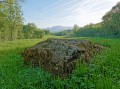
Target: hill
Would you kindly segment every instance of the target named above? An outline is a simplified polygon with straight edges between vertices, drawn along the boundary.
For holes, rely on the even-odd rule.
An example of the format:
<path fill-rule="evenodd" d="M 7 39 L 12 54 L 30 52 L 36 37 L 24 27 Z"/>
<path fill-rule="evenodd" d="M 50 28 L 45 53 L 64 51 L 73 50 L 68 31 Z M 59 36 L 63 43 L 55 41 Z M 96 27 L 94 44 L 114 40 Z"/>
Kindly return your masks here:
<path fill-rule="evenodd" d="M 62 26 L 52 26 L 54 27 L 43 28 L 46 30 L 50 30 L 52 32 L 59 32 L 65 30 L 72 29 L 72 27 Z"/>

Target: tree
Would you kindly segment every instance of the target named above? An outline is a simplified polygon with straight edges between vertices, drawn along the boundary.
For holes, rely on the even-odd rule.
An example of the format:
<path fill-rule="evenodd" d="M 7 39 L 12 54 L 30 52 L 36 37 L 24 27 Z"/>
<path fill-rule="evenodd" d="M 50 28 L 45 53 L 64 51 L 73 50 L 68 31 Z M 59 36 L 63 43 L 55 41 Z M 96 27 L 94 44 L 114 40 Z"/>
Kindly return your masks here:
<path fill-rule="evenodd" d="M 103 21 L 99 23 L 95 24 L 93 24 L 85 25 L 84 27 L 80 27 L 80 28 L 76 25 L 74 25 L 74 29 L 73 30 L 74 36 L 79 36 L 94 37 L 98 36 L 101 37 L 120 37 L 120 2 L 118 2 L 117 5 L 112 8 L 109 12 L 104 15 L 102 19 L 103 19 Z"/>
<path fill-rule="evenodd" d="M 110 32 L 109 35 L 111 34 L 112 36 L 116 36 L 120 35 L 120 2 L 118 2 L 116 6 L 113 7 L 111 11 L 110 11 L 104 16 L 103 16 L 102 20 L 103 18 L 103 25 L 105 28 L 106 29 Z"/>
<path fill-rule="evenodd" d="M 50 30 L 44 30 L 44 31 L 46 35 L 49 34 L 50 34 Z"/>
<path fill-rule="evenodd" d="M 0 21 L 2 24 L 2 26 L 0 28 L 1 37 L 5 40 L 12 40 L 10 41 L 17 39 L 18 37 L 19 39 L 21 35 L 20 35 L 22 27 L 22 15 L 21 11 L 20 2 L 19 0 L 2 0 L 4 1 L 0 2 Z"/>
<path fill-rule="evenodd" d="M 34 23 L 28 23 L 27 25 L 23 25 L 23 29 L 22 32 L 24 36 L 25 39 L 28 39 L 31 38 L 29 39 L 33 38 L 31 39 L 36 38 L 42 38 L 45 34 L 46 33 L 42 30 L 38 28 L 37 27 Z"/>
<path fill-rule="evenodd" d="M 79 29 L 79 26 L 75 24 L 73 27 L 73 33 L 75 33 L 76 34 Z"/>

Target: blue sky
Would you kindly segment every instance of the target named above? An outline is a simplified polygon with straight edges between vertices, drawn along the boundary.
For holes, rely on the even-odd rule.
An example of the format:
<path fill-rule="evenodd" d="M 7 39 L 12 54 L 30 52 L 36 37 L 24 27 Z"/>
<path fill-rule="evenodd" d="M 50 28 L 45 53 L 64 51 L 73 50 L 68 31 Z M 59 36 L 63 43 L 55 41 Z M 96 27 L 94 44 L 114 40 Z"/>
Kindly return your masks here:
<path fill-rule="evenodd" d="M 101 21 L 102 16 L 114 6 L 119 0 L 27 0 L 23 3 L 22 8 L 23 12 L 23 16 L 25 20 L 25 24 L 28 23 L 34 23 L 40 28 L 44 28 L 58 25 L 65 26 L 74 26 L 72 25 L 76 24 L 80 26 L 83 26 L 90 23 L 96 23 Z"/>

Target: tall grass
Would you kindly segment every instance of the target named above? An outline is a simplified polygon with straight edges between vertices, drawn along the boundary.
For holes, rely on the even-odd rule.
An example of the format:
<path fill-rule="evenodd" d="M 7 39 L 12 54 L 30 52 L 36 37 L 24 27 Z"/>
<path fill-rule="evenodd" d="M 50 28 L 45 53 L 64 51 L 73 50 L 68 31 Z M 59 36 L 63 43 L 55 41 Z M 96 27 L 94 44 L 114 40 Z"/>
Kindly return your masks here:
<path fill-rule="evenodd" d="M 104 51 L 99 54 L 95 55 L 91 61 L 91 63 L 89 64 L 83 63 L 79 63 L 79 65 L 77 65 L 75 70 L 73 72 L 68 78 L 63 80 L 59 78 L 55 79 L 52 78 L 50 74 L 44 71 L 39 68 L 33 68 L 29 66 L 25 66 L 23 63 L 23 59 L 21 53 L 26 47 L 29 47 L 34 45 L 40 41 L 41 41 L 54 36 L 48 36 L 42 39 L 22 40 L 10 42 L 0 43 L 0 89 L 120 89 L 120 39 L 111 39 L 87 38 L 76 38 L 79 39 L 84 39 L 89 40 L 93 42 L 107 47 Z"/>

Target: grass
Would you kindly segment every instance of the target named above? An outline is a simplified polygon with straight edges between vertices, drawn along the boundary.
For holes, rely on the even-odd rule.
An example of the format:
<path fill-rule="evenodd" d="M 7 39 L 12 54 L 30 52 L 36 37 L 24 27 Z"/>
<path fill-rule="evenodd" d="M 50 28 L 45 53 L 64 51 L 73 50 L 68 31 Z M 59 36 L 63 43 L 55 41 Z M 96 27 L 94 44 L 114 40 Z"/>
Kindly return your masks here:
<path fill-rule="evenodd" d="M 114 39 L 94 38 L 74 38 L 77 39 L 82 39 L 89 40 L 95 43 L 105 46 L 107 46 L 106 50 L 99 54 L 94 56 L 90 64 L 89 65 L 84 63 L 85 64 L 80 63 L 73 72 L 70 76 L 69 78 L 62 80 L 58 78 L 59 79 L 52 79 L 50 74 L 49 74 L 45 72 L 39 68 L 34 68 L 26 66 L 23 63 L 23 59 L 21 53 L 26 47 L 29 47 L 34 45 L 39 42 L 48 38 L 52 38 L 55 36 L 47 36 L 42 39 L 37 39 L 21 40 L 10 42 L 8 41 L 4 43 L 0 43 L 0 89 L 120 89 L 120 39 Z"/>

